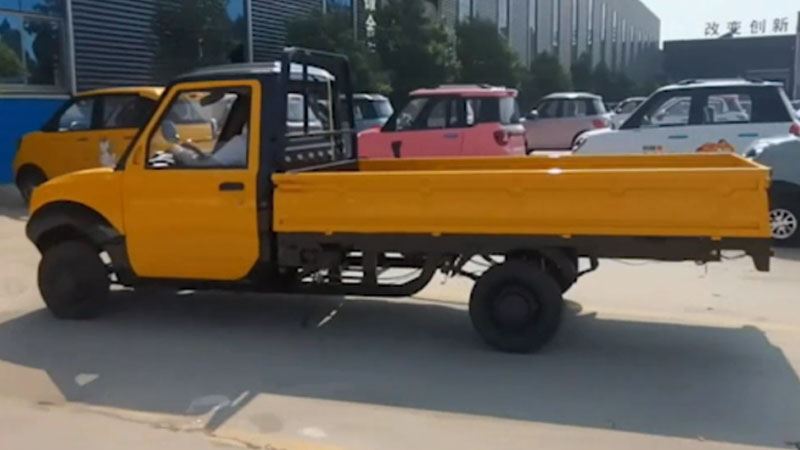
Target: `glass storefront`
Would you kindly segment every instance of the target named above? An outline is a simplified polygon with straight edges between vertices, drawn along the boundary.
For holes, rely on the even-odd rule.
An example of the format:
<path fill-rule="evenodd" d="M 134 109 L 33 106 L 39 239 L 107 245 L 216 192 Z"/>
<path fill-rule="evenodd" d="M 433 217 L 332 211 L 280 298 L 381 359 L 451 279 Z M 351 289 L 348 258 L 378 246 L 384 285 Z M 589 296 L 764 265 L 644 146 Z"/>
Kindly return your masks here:
<path fill-rule="evenodd" d="M 0 87 L 9 91 L 63 91 L 66 87 L 66 55 L 63 0 L 0 0 Z"/>

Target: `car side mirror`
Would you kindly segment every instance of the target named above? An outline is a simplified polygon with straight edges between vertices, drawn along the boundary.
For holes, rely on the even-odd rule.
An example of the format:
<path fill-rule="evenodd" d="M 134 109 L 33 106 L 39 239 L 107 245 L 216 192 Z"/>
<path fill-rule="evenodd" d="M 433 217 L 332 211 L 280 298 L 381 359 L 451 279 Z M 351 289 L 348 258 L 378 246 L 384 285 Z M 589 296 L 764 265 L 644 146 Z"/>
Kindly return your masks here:
<path fill-rule="evenodd" d="M 162 135 L 167 142 L 175 144 L 179 144 L 181 142 L 179 133 L 175 123 L 169 120 L 165 120 L 161 126 L 161 131 Z"/>
<path fill-rule="evenodd" d="M 528 120 L 533 121 L 538 120 L 539 116 L 538 111 L 535 111 L 535 110 L 528 113 L 525 118 Z"/>

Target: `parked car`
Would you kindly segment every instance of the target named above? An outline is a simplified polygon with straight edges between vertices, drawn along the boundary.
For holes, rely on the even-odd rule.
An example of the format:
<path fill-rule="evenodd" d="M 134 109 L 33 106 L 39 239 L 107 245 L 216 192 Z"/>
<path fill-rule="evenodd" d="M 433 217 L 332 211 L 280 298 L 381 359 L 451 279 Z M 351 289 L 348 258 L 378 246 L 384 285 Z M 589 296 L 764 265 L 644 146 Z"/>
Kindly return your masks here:
<path fill-rule="evenodd" d="M 772 182 L 770 188 L 770 218 L 774 242 L 778 245 L 795 246 L 800 245 L 800 138 L 790 135 L 780 137 L 760 140 L 754 143 L 747 153 L 748 157 L 772 169 Z"/>
<path fill-rule="evenodd" d="M 111 164 L 124 152 L 131 140 L 153 111 L 163 89 L 159 87 L 125 87 L 90 91 L 78 94 L 66 102 L 44 125 L 40 130 L 26 134 L 20 141 L 13 165 L 16 185 L 24 199 L 28 202 L 34 188 L 52 178 L 69 172 Z"/>
<path fill-rule="evenodd" d="M 607 128 L 611 126 L 611 114 L 607 112 L 602 98 L 596 95 L 585 93 L 556 93 L 544 97 L 533 111 L 528 114 L 524 123 L 527 147 L 529 151 L 568 151 L 572 149 L 575 139 L 587 130 Z"/>
<path fill-rule="evenodd" d="M 521 123 L 518 106 L 516 101 L 517 91 L 508 88 L 471 85 L 456 85 L 413 91 L 406 105 L 395 113 L 381 129 L 368 129 L 359 134 L 359 153 L 361 158 L 405 158 L 461 156 L 525 155 L 524 128 Z"/>
<path fill-rule="evenodd" d="M 387 97 L 379 94 L 364 94 L 362 93 L 353 95 L 356 130 L 360 132 L 369 128 L 381 128 L 387 122 L 394 112 L 391 102 Z"/>
<path fill-rule="evenodd" d="M 628 119 L 637 108 L 646 101 L 647 97 L 630 97 L 621 102 L 613 109 L 612 118 L 613 127 L 617 128 Z"/>
<path fill-rule="evenodd" d="M 633 153 L 685 153 L 708 149 L 709 145 L 717 145 L 744 154 L 754 141 L 761 138 L 790 134 L 800 135 L 800 123 L 792 110 L 781 85 L 776 83 L 736 79 L 732 80 L 691 80 L 662 88 L 641 105 L 618 130 L 600 130 L 587 132 L 576 140 L 574 150 L 581 155 Z"/>

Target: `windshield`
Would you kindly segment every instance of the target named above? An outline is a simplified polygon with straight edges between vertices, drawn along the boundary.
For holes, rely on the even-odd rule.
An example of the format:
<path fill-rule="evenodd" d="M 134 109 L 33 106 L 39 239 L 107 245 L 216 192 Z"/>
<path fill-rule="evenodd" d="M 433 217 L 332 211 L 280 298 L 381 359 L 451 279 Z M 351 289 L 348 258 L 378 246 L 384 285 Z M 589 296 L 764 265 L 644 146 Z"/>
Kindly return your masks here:
<path fill-rule="evenodd" d="M 369 119 L 384 119 L 389 117 L 394 113 L 391 103 L 387 100 L 355 100 L 356 118 L 371 120 Z"/>

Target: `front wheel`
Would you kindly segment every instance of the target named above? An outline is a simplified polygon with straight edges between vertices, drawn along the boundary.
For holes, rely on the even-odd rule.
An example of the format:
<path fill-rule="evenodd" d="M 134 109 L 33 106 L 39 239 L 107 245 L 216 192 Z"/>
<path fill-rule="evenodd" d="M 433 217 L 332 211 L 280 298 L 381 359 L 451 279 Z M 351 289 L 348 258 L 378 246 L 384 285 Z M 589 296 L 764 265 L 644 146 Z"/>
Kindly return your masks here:
<path fill-rule="evenodd" d="M 96 249 L 89 244 L 81 241 L 66 241 L 54 245 L 44 250 L 39 266 L 38 275 L 39 290 L 46 305 L 53 315 L 61 319 L 88 319 L 99 315 L 105 305 L 109 295 L 110 283 L 108 272 Z"/>
<path fill-rule="evenodd" d="M 800 230 L 798 229 L 800 224 L 800 202 L 792 202 L 787 199 L 778 198 L 773 201 L 770 212 L 770 220 L 773 239 L 776 245 L 783 246 L 800 246 Z"/>
<path fill-rule="evenodd" d="M 559 284 L 548 274 L 532 263 L 512 260 L 491 268 L 478 279 L 471 293 L 469 310 L 473 325 L 482 338 L 490 345 L 502 351 L 517 353 L 529 353 L 537 351 L 552 339 L 560 324 L 563 305 L 563 300 Z"/>

